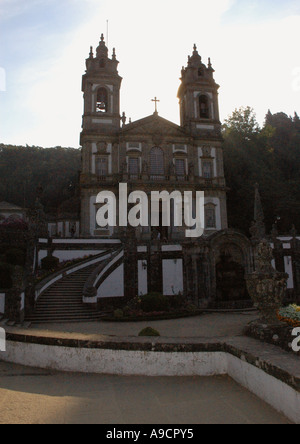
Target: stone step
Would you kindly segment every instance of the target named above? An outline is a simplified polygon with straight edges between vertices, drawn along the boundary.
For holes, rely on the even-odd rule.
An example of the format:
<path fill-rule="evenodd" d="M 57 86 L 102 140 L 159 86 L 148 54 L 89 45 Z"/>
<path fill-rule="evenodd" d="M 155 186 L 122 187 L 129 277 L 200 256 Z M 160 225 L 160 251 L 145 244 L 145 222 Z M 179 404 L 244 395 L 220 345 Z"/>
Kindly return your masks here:
<path fill-rule="evenodd" d="M 34 324 L 43 323 L 70 322 L 81 322 L 98 321 L 103 315 L 82 302 L 83 289 L 87 280 L 97 265 L 95 265 L 81 271 L 81 270 L 63 278 L 55 283 L 42 294 L 37 302 L 35 312 L 25 320 Z"/>

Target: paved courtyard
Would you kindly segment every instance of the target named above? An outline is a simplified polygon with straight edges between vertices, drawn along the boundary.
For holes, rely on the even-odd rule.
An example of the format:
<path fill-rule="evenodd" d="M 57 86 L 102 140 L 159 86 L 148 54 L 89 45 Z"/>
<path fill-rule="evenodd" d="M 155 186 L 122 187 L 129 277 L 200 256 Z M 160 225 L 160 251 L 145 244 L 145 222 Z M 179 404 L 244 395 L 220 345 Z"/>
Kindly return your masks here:
<path fill-rule="evenodd" d="M 108 336 L 116 336 L 123 337 L 138 336 L 139 332 L 146 327 L 150 326 L 158 330 L 163 337 L 182 338 L 191 338 L 195 337 L 206 338 L 231 337 L 238 336 L 243 334 L 243 328 L 250 322 L 258 318 L 257 312 L 246 312 L 244 313 L 210 313 L 199 316 L 174 320 L 135 322 L 131 323 L 121 322 L 98 322 L 75 324 L 70 323 L 34 325 L 29 330 L 47 330 L 53 332 L 57 331 L 62 332 L 88 334 L 96 334 Z"/>
<path fill-rule="evenodd" d="M 33 369 L 0 362 L 0 424 L 7 424 L 159 424 L 289 424 L 288 420 L 228 377 L 191 377 L 171 378 L 127 377 L 96 375 L 70 374 Z"/>

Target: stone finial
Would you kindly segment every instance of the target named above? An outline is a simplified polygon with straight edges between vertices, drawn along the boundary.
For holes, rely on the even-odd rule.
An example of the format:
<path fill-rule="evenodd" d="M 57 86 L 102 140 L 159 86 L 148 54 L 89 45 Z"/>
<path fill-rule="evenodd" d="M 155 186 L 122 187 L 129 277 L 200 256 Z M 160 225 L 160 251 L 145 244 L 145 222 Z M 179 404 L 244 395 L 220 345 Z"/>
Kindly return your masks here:
<path fill-rule="evenodd" d="M 275 239 L 278 237 L 279 233 L 277 226 L 277 224 L 273 224 L 271 234 L 272 238 Z"/>
<path fill-rule="evenodd" d="M 212 67 L 211 58 L 208 58 L 208 68 L 211 69 Z"/>
<path fill-rule="evenodd" d="M 121 120 L 123 125 L 124 126 L 125 126 L 127 118 L 125 112 L 123 112 Z"/>
<path fill-rule="evenodd" d="M 113 48 L 112 60 L 116 60 L 116 50 L 117 49 Z"/>
<path fill-rule="evenodd" d="M 89 58 L 90 56 L 91 60 L 94 56 L 93 52 L 93 48 L 91 45 L 90 50 Z"/>
<path fill-rule="evenodd" d="M 295 225 L 293 225 L 291 231 L 290 230 L 290 235 L 294 238 L 298 237 L 297 236 L 297 231 Z"/>
<path fill-rule="evenodd" d="M 254 222 L 252 222 L 252 227 L 251 225 L 250 232 L 251 234 L 253 239 L 259 240 L 260 239 L 264 239 L 266 234 L 266 229 L 264 221 L 264 213 L 262 205 L 261 198 L 259 190 L 259 186 L 257 183 L 255 186 L 255 196 L 254 217 Z"/>
<path fill-rule="evenodd" d="M 264 213 L 262 205 L 261 198 L 259 190 L 259 184 L 256 184 L 255 187 L 255 204 L 254 215 L 254 219 L 256 222 L 259 221 L 261 222 L 264 221 Z"/>
<path fill-rule="evenodd" d="M 101 37 L 101 42 L 104 42 L 104 34 L 102 32 Z"/>

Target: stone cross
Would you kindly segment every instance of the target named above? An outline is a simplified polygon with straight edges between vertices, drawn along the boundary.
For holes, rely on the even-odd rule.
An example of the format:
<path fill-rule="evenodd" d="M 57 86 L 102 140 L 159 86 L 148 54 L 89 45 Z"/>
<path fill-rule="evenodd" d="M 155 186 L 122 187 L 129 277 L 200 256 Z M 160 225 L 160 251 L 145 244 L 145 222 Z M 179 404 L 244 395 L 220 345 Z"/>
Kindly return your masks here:
<path fill-rule="evenodd" d="M 158 113 L 157 108 L 157 103 L 161 101 L 156 98 L 158 97 L 156 97 L 150 101 L 155 102 L 155 113 Z"/>

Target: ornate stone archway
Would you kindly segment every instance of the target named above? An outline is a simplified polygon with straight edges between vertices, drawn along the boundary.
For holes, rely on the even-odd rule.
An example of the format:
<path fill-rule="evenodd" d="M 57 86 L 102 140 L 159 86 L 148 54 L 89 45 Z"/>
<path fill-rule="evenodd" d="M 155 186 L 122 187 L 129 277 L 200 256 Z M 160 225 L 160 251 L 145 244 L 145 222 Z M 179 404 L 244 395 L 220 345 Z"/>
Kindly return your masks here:
<path fill-rule="evenodd" d="M 250 240 L 240 233 L 232 230 L 226 230 L 213 235 L 210 240 L 211 248 L 211 257 L 213 281 L 213 292 L 215 296 L 215 302 L 230 305 L 242 301 L 250 300 L 245 279 L 246 274 L 253 271 L 253 257 L 252 248 Z"/>

